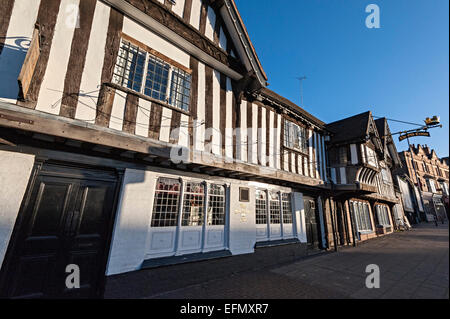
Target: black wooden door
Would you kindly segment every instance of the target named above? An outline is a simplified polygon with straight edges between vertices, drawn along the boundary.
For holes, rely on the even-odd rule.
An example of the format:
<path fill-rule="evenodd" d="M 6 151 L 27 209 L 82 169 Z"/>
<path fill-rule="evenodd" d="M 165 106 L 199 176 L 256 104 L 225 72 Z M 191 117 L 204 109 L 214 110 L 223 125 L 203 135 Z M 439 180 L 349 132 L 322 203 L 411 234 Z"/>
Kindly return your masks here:
<path fill-rule="evenodd" d="M 316 202 L 313 198 L 304 196 L 305 219 L 307 235 L 307 240 L 309 248 L 319 248 L 320 237 L 319 224 L 319 219 L 317 215 L 316 206 Z"/>
<path fill-rule="evenodd" d="M 79 298 L 98 297 L 99 285 L 104 275 L 105 252 L 107 248 L 109 229 L 113 215 L 117 182 L 116 175 L 110 172 L 75 168 L 52 165 L 44 165 L 30 189 L 30 193 L 22 207 L 21 225 L 14 231 L 18 232 L 10 249 L 12 249 L 6 272 L 4 289 L 7 297 L 14 298 Z M 66 273 L 66 266 L 73 264 L 79 268 L 80 288 L 68 289 L 65 280 L 70 273 Z"/>

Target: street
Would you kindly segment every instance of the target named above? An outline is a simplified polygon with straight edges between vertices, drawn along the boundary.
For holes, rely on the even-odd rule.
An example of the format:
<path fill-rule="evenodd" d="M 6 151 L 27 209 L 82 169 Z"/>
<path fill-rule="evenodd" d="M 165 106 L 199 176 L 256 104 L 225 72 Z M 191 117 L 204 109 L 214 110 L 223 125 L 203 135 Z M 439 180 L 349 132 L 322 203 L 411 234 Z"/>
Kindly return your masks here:
<path fill-rule="evenodd" d="M 127 274 L 109 278 L 105 297 L 178 299 L 295 299 L 340 298 L 389 299 L 424 298 L 440 299 L 449 298 L 449 235 L 448 224 L 441 225 L 437 229 L 433 223 L 419 225 L 410 232 L 401 232 L 364 242 L 355 247 L 340 248 L 338 252 L 329 252 L 312 256 L 292 262 L 262 268 L 260 267 L 227 273 L 225 263 L 239 263 L 240 256 L 191 264 L 179 265 Z M 372 264 L 379 266 L 380 272 L 380 289 L 366 289 L 366 266 Z M 196 275 L 200 272 L 212 276 Z"/>

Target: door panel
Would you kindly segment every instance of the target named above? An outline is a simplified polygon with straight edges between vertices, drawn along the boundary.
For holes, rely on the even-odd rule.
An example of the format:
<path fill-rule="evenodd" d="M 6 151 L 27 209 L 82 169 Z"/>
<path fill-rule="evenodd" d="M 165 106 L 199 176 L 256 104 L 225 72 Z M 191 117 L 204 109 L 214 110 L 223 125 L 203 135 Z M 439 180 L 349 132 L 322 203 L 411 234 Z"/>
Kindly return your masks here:
<path fill-rule="evenodd" d="M 12 298 L 58 298 L 94 296 L 98 289 L 98 285 L 102 275 L 101 270 L 104 264 L 105 252 L 110 221 L 113 214 L 117 181 L 115 175 L 109 173 L 105 175 L 102 171 L 86 170 L 64 166 L 44 165 L 30 189 L 29 200 L 25 202 L 20 213 L 22 220 L 15 237 L 14 244 L 10 243 L 11 256 L 8 260 L 2 295 Z M 80 269 L 81 289 L 66 289 L 65 280 L 68 275 L 65 271 L 68 264 L 77 264 Z"/>
<path fill-rule="evenodd" d="M 202 244 L 203 228 L 202 226 L 182 226 L 180 229 L 180 239 L 177 251 L 177 255 L 183 255 L 183 254 L 199 252 L 201 251 Z"/>
<path fill-rule="evenodd" d="M 308 245 L 312 248 L 319 248 L 319 233 L 320 235 L 318 219 L 315 200 L 313 198 L 304 196 L 304 200 L 305 218 L 307 235 L 307 239 Z"/>
<path fill-rule="evenodd" d="M 205 240 L 204 245 L 203 252 L 212 251 L 220 249 L 223 249 L 225 246 L 225 227 L 223 226 L 207 226 L 206 229 Z"/>
<path fill-rule="evenodd" d="M 175 253 L 175 247 L 176 227 L 167 227 L 163 228 L 152 228 L 150 236 L 150 251 L 148 255 L 149 258 L 165 257 L 169 256 L 173 256 Z"/>
<path fill-rule="evenodd" d="M 283 223 L 283 239 L 289 239 L 294 237 L 293 226 L 293 224 L 287 224 Z"/>

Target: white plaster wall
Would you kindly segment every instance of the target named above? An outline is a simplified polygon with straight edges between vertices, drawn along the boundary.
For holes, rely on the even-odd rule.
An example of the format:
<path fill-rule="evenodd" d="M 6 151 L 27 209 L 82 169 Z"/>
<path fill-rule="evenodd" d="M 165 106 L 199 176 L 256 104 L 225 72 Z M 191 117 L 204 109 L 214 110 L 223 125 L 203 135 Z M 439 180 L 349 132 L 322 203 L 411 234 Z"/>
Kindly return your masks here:
<path fill-rule="evenodd" d="M 225 141 L 226 145 L 225 146 L 225 154 L 227 158 L 233 158 L 233 125 L 232 121 L 233 103 L 233 96 L 231 79 L 227 77 L 227 82 L 226 80 L 227 85 L 226 98 L 226 123 L 225 128 L 226 126 L 225 132 L 226 136 Z"/>
<path fill-rule="evenodd" d="M 173 12 L 180 16 L 181 17 L 183 17 L 184 8 L 185 4 L 185 0 L 176 0 L 176 3 L 172 7 Z"/>
<path fill-rule="evenodd" d="M 275 168 L 275 163 L 274 165 L 275 157 L 274 155 L 277 151 L 275 144 L 276 145 L 275 141 L 274 141 L 276 133 L 274 126 L 275 113 L 271 111 L 269 113 L 269 139 L 268 144 L 269 142 L 269 147 L 268 162 L 269 167 L 274 168 Z"/>
<path fill-rule="evenodd" d="M 142 136 L 144 137 L 148 137 L 149 125 L 149 120 L 151 112 L 152 106 L 150 101 L 143 99 L 139 99 L 139 107 L 137 111 L 136 124 L 136 129 L 135 131 L 136 135 Z"/>
<path fill-rule="evenodd" d="M 197 117 L 197 121 L 194 126 L 195 145 L 195 149 L 200 151 L 204 151 L 205 147 L 204 143 L 205 137 L 205 87 L 206 83 L 205 76 L 205 65 L 201 62 L 199 62 L 198 69 L 198 92 Z"/>
<path fill-rule="evenodd" d="M 240 137 L 241 137 L 240 141 L 241 145 L 240 150 L 240 155 L 239 159 L 242 161 L 247 162 L 248 158 L 248 152 L 247 141 L 248 137 L 247 124 L 247 102 L 243 100 L 241 101 L 240 110 L 241 114 L 240 123 Z"/>
<path fill-rule="evenodd" d="M 212 7 L 208 7 L 207 18 L 206 24 L 205 35 L 207 37 L 211 40 L 213 41 L 214 39 L 214 32 L 216 20 L 216 16 L 214 11 Z"/>
<path fill-rule="evenodd" d="M 190 56 L 185 52 L 151 31 L 138 24 L 132 20 L 125 16 L 123 26 L 123 32 L 126 34 L 170 58 L 188 68 L 189 68 L 190 64 Z"/>
<path fill-rule="evenodd" d="M 150 222 L 152 204 L 156 178 L 152 172 L 140 170 L 127 169 L 125 173 L 119 201 L 118 209 L 113 236 L 110 255 L 107 270 L 107 275 L 117 274 L 136 270 L 140 269 L 142 263 L 146 252 L 146 245 Z"/>
<path fill-rule="evenodd" d="M 327 176 L 328 166 L 327 168 L 328 163 L 326 154 L 325 145 L 325 140 L 323 136 L 321 136 L 321 143 L 322 149 L 321 149 L 323 161 L 323 171 L 322 180 L 327 181 Z"/>
<path fill-rule="evenodd" d="M 258 156 L 261 163 L 261 166 L 267 166 L 266 159 L 266 153 L 267 149 L 266 145 L 267 141 L 266 128 L 266 122 L 267 113 L 265 108 L 259 107 L 258 108 L 259 112 L 261 112 L 261 128 L 258 128 L 258 138 L 259 152 Z"/>
<path fill-rule="evenodd" d="M 298 174 L 302 175 L 303 173 L 303 166 L 302 168 L 303 164 L 302 157 L 300 154 L 298 157 Z"/>
<path fill-rule="evenodd" d="M 73 13 L 69 8 L 79 5 L 79 0 L 62 0 L 60 6 L 49 56 L 48 64 L 45 73 L 41 86 L 36 107 L 37 110 L 53 114 L 59 114 L 64 88 L 64 84 L 70 56 L 72 41 L 76 24 L 71 21 Z"/>
<path fill-rule="evenodd" d="M 75 118 L 81 120 L 91 123 L 95 123 L 97 103 L 101 82 L 101 78 L 104 58 L 107 33 L 109 23 L 110 7 L 102 2 L 101 1 L 97 1 L 93 19 L 86 58 L 80 86 L 80 93 L 76 110 Z"/>
<path fill-rule="evenodd" d="M 192 6 L 191 13 L 190 22 L 193 27 L 197 29 L 199 29 L 200 22 L 201 8 L 201 0 L 193 0 L 192 2 Z"/>
<path fill-rule="evenodd" d="M 251 127 L 252 132 L 251 149 L 249 145 L 249 147 L 251 151 L 251 158 L 249 158 L 249 162 L 254 164 L 258 164 L 258 113 L 258 109 L 259 109 L 258 105 L 252 103 L 252 129 Z"/>
<path fill-rule="evenodd" d="M 221 117 L 220 106 L 221 103 L 220 98 L 221 98 L 220 93 L 220 72 L 214 70 L 213 73 L 213 106 L 207 105 L 205 107 L 212 107 L 213 113 L 212 130 L 213 128 L 212 135 L 212 153 L 216 155 L 222 155 L 222 141 L 220 127 L 220 115 Z M 207 130 L 211 128 L 206 127 Z"/>
<path fill-rule="evenodd" d="M 168 142 L 170 141 L 171 125 L 172 113 L 174 112 L 170 109 L 165 107 L 163 107 L 162 112 L 162 116 L 159 141 Z"/>
<path fill-rule="evenodd" d="M 277 170 L 278 169 L 280 169 L 281 165 L 281 121 L 282 121 L 281 116 L 280 114 L 276 114 L 277 118 L 277 122 L 276 139 L 275 153 L 276 159 L 275 161 Z"/>
<path fill-rule="evenodd" d="M 23 197 L 25 193 L 33 166 L 34 162 L 34 156 L 12 152 L 0 151 L 0 236 L 0 267 L 1 267 L 17 217 Z"/>
<path fill-rule="evenodd" d="M 184 147 L 189 147 L 190 140 L 189 137 L 189 116 L 184 114 L 182 114 L 181 117 L 180 121 L 181 121 L 179 134 L 178 145 Z"/>
<path fill-rule="evenodd" d="M 3 50 L 0 56 L 0 73 L 2 78 L 0 82 L 0 100 L 9 102 L 16 103 L 19 90 L 17 79 L 19 75 L 29 47 L 29 43 L 32 37 L 40 3 L 38 0 L 31 1 L 27 0 L 16 0 L 14 4 L 12 13 L 7 32 Z"/>
<path fill-rule="evenodd" d="M 291 192 L 290 188 L 267 184 L 235 180 L 214 176 L 210 176 L 193 173 L 183 173 L 182 175 L 177 171 L 160 168 L 151 168 L 147 170 L 141 170 L 127 169 L 125 173 L 119 201 L 118 210 L 114 228 L 113 236 L 107 270 L 107 275 L 112 275 L 140 269 L 143 261 L 148 258 L 151 244 L 150 231 L 151 214 L 153 209 L 154 193 L 157 179 L 162 176 L 170 178 L 181 178 L 186 181 L 190 180 L 200 182 L 204 181 L 229 185 L 229 197 L 227 202 L 228 212 L 228 221 L 225 238 L 228 238 L 228 248 L 233 255 L 253 253 L 256 240 L 255 197 L 255 189 L 259 188 L 278 191 Z M 294 193 L 293 200 L 293 207 L 295 211 L 295 220 L 298 237 L 302 242 L 306 242 L 306 236 L 303 203 L 303 197 L 301 193 Z M 239 187 L 248 187 L 250 191 L 250 201 L 247 203 L 239 201 Z"/>
<path fill-rule="evenodd" d="M 232 184 L 230 190 L 230 225 L 229 244 L 230 252 L 234 255 L 253 253 L 256 240 L 256 230 L 255 207 L 255 188 L 250 188 L 250 202 L 247 203 L 239 202 L 239 186 L 248 187 L 248 185 L 238 184 Z"/>
<path fill-rule="evenodd" d="M 302 243 L 307 243 L 306 230 L 305 214 L 304 207 L 303 194 L 298 192 L 294 192 L 293 195 L 293 205 L 292 205 L 294 212 L 296 231 L 297 229 L 297 236 L 298 240 Z"/>
<path fill-rule="evenodd" d="M 126 93 L 122 92 L 123 91 L 116 90 L 114 97 L 113 105 L 112 106 L 110 119 L 109 128 L 117 130 L 122 131 L 125 108 L 126 102 Z"/>

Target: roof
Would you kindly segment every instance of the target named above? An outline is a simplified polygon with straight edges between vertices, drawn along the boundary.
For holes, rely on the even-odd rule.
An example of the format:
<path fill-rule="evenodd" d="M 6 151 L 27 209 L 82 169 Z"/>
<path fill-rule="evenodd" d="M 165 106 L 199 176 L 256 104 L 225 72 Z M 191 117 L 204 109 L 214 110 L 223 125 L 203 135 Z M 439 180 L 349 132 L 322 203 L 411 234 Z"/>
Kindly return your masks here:
<path fill-rule="evenodd" d="M 375 119 L 375 123 L 379 134 L 382 139 L 385 137 L 386 131 L 386 118 L 380 118 L 376 120 Z"/>
<path fill-rule="evenodd" d="M 233 7 L 236 12 L 238 19 L 239 22 L 244 32 L 246 39 L 250 45 L 252 51 L 256 58 L 256 61 L 266 81 L 268 80 L 267 76 L 263 68 L 259 58 L 257 54 L 253 44 L 249 36 L 248 32 L 240 14 L 239 10 L 237 8 L 236 4 L 234 0 L 231 0 L 231 3 Z"/>
<path fill-rule="evenodd" d="M 267 88 L 262 88 L 260 92 L 263 96 L 267 97 L 274 100 L 278 102 L 288 109 L 295 113 L 296 113 L 310 121 L 316 125 L 322 128 L 325 128 L 326 123 L 320 120 L 319 119 L 308 112 L 288 99 Z"/>
<path fill-rule="evenodd" d="M 368 134 L 369 121 L 371 117 L 371 113 L 372 112 L 368 111 L 363 113 L 350 117 L 334 122 L 327 124 L 326 128 L 334 134 L 331 138 L 331 142 L 336 143 L 361 139 L 365 138 Z"/>

